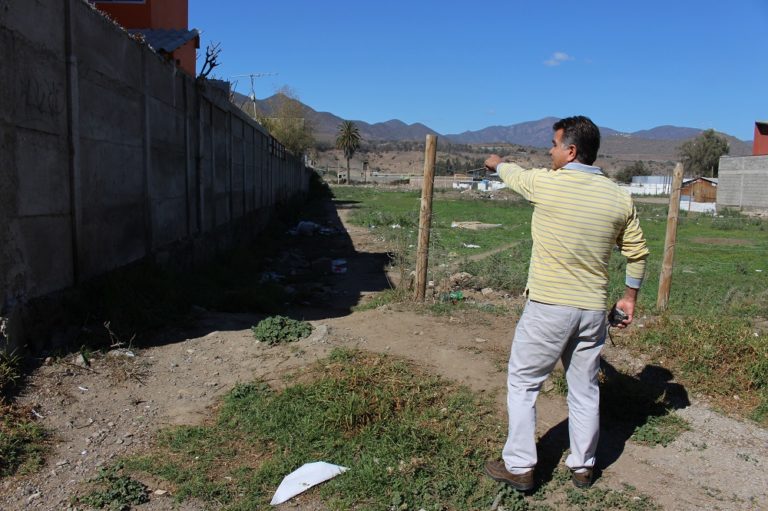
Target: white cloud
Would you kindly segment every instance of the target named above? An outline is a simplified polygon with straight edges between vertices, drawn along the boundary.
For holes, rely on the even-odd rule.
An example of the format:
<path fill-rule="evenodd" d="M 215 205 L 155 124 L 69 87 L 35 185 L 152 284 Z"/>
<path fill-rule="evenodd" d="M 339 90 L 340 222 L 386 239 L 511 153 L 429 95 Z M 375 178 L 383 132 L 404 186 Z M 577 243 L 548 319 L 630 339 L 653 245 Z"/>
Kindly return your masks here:
<path fill-rule="evenodd" d="M 544 64 L 551 67 L 558 66 L 562 63 L 568 61 L 574 60 L 574 57 L 571 56 L 564 52 L 555 52 L 548 60 L 544 61 Z"/>

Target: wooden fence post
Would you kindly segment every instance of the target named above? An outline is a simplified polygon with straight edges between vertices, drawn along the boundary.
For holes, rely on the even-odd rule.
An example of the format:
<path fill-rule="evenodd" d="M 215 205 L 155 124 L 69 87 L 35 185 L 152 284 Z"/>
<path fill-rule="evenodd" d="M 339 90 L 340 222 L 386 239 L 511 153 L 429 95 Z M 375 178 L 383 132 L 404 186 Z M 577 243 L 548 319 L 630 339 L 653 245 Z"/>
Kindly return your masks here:
<path fill-rule="evenodd" d="M 671 286 L 671 282 L 678 220 L 683 172 L 683 165 L 679 162 L 675 167 L 673 174 L 672 188 L 671 189 L 666 233 L 662 267 L 660 277 L 657 301 L 656 307 L 660 311 L 667 310 Z"/>
<path fill-rule="evenodd" d="M 426 135 L 424 171 L 420 209 L 416 269 L 415 299 L 420 302 L 425 299 L 431 222 L 434 179 L 437 143 L 437 137 L 433 135 Z"/>

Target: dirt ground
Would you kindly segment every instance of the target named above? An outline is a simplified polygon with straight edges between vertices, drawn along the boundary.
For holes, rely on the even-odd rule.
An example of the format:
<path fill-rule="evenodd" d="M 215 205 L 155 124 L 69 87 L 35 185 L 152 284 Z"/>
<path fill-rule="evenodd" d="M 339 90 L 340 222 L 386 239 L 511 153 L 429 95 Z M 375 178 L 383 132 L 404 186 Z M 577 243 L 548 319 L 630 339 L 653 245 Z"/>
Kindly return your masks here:
<path fill-rule="evenodd" d="M 44 364 L 32 374 L 18 402 L 31 406 L 45 427 L 56 433 L 45 468 L 34 475 L 4 479 L 0 484 L 0 510 L 34 510 L 73 509 L 71 499 L 85 482 L 117 457 L 150 449 L 156 432 L 167 425 L 200 423 L 210 416 L 219 398 L 236 384 L 258 378 L 279 383 L 281 376 L 327 355 L 336 346 L 347 346 L 402 356 L 434 372 L 492 397 L 503 412 L 506 363 L 516 315 L 498 316 L 467 313 L 438 317 L 419 314 L 404 308 L 387 306 L 354 313 L 350 307 L 387 286 L 385 246 L 371 232 L 344 222 L 350 204 L 329 205 L 323 222 L 331 231 L 309 237 L 298 236 L 286 243 L 285 252 L 293 259 L 313 260 L 323 254 L 347 260 L 347 273 L 331 276 L 293 315 L 310 319 L 315 329 L 311 337 L 292 344 L 272 346 L 255 342 L 249 328 L 264 316 L 200 311 L 187 323 L 170 327 L 155 336 L 150 347 L 93 358 L 91 367 L 81 367 L 74 356 Z M 667 510 L 721 509 L 725 510 L 768 509 L 768 432 L 752 424 L 717 414 L 695 396 L 689 396 L 691 404 L 677 412 L 691 423 L 691 429 L 667 447 L 644 447 L 628 440 L 628 433 L 604 427 L 598 457 L 598 487 L 621 489 L 623 484 L 633 485 Z M 553 393 L 543 393 L 538 404 L 538 430 L 542 436 L 541 445 L 555 464 L 567 446 L 567 409 L 563 398 Z M 203 509 L 197 502 L 176 503 L 161 482 L 145 481 L 153 491 L 150 501 L 138 510 Z M 647 362 L 608 344 L 603 354 L 609 363 L 639 376 Z M 511 311 L 520 310 L 521 298 L 492 293 L 466 293 L 480 300 L 505 305 Z M 281 506 L 287 509 L 319 509 L 318 503 L 300 497 Z M 499 449 L 506 425 L 500 424 Z"/>

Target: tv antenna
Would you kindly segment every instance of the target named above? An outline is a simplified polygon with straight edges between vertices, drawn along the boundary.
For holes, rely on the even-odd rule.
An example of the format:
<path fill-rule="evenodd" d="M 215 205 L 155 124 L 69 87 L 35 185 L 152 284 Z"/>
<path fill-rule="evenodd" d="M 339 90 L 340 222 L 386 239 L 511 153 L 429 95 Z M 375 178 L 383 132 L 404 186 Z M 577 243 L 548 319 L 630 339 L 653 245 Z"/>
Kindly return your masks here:
<path fill-rule="evenodd" d="M 256 116 L 256 106 L 255 83 L 255 79 L 268 76 L 274 76 L 279 74 L 275 73 L 269 72 L 271 73 L 251 73 L 247 74 L 233 75 L 231 78 L 249 77 L 251 87 L 249 97 L 251 101 L 253 108 L 253 113 L 254 119 Z"/>

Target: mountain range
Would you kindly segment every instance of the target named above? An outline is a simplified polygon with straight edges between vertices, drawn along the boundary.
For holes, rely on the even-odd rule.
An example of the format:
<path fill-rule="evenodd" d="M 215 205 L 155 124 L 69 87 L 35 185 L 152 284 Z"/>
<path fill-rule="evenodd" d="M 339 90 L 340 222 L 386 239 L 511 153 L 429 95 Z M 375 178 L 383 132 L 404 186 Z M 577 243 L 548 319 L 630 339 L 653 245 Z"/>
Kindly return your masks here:
<path fill-rule="evenodd" d="M 353 120 L 357 126 L 363 139 L 367 141 L 423 141 L 427 134 L 437 135 L 441 139 L 460 144 L 484 144 L 505 143 L 544 148 L 550 147 L 552 135 L 552 124 L 559 119 L 553 116 L 506 126 L 491 126 L 475 131 L 467 131 L 457 134 L 441 134 L 421 123 L 408 124 L 396 119 L 373 124 L 360 120 Z M 602 138 L 601 153 L 632 159 L 675 159 L 680 143 L 699 135 L 704 130 L 693 128 L 664 125 L 649 129 L 626 133 L 606 127 L 600 127 Z M 332 143 L 336 136 L 338 126 L 344 119 L 328 112 L 319 112 L 296 100 L 279 93 L 263 100 L 255 99 L 256 108 L 268 116 L 276 111 L 281 101 L 296 101 L 303 108 L 305 119 L 313 125 L 315 137 L 321 142 Z M 725 133 L 721 133 L 729 142 L 732 156 L 751 155 L 751 141 L 745 142 Z M 242 108 L 251 104 L 251 99 L 239 93 L 233 93 L 233 102 Z"/>

